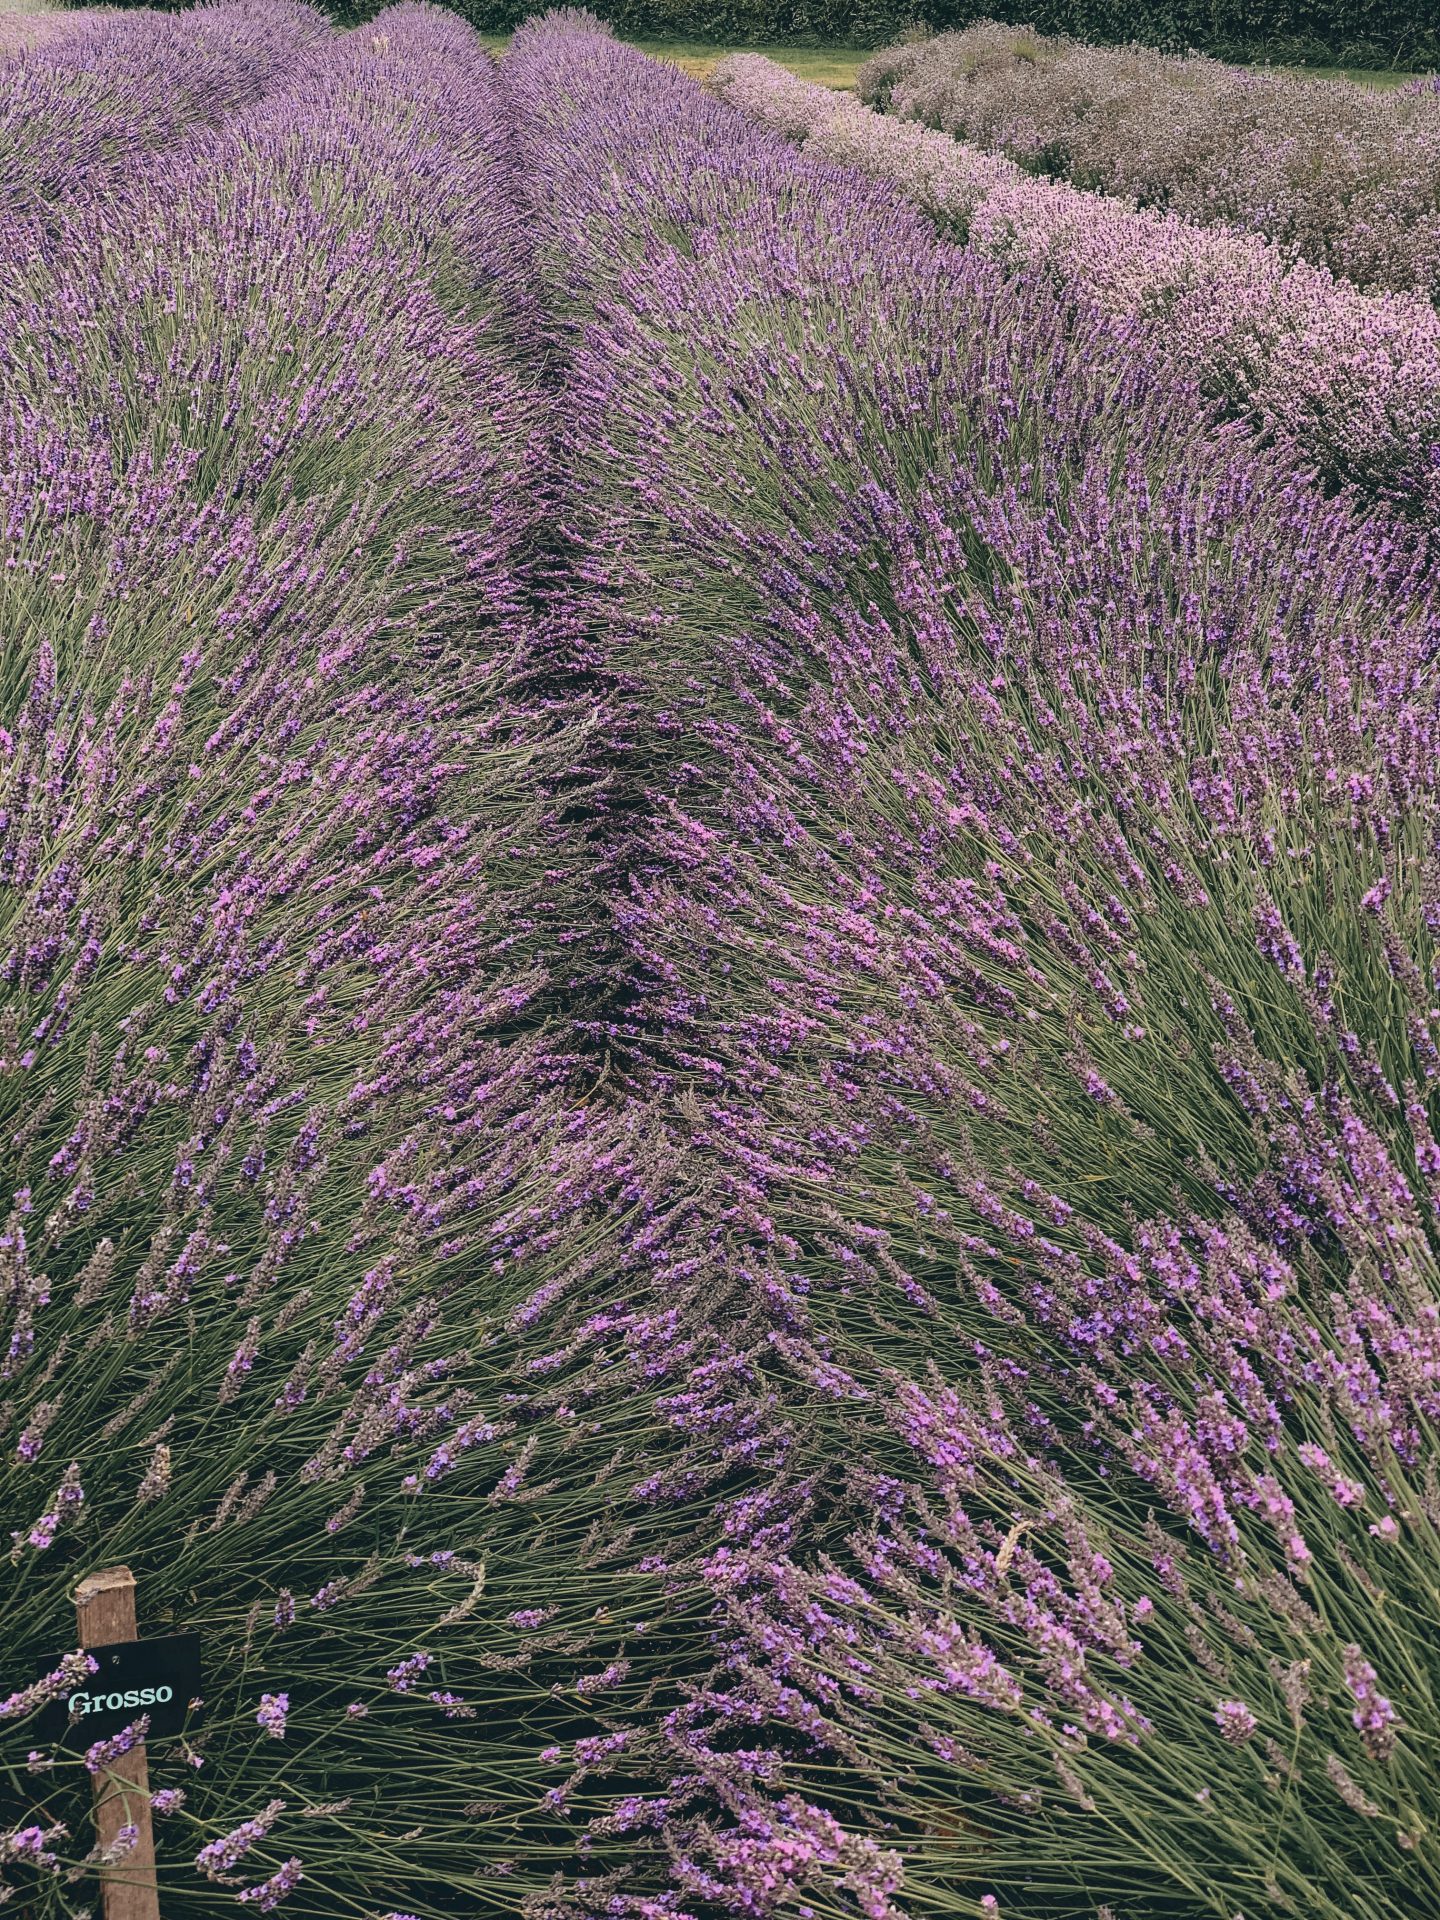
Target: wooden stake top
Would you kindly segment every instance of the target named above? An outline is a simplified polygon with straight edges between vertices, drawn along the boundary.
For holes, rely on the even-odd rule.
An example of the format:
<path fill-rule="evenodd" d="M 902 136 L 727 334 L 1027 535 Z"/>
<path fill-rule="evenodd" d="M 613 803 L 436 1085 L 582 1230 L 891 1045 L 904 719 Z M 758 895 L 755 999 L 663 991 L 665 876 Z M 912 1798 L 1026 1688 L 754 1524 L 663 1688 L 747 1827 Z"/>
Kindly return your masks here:
<path fill-rule="evenodd" d="M 74 1592 L 80 1644 L 87 1647 L 136 1640 L 138 1635 L 134 1574 L 127 1566 L 121 1565 L 100 1570 L 81 1581 Z"/>

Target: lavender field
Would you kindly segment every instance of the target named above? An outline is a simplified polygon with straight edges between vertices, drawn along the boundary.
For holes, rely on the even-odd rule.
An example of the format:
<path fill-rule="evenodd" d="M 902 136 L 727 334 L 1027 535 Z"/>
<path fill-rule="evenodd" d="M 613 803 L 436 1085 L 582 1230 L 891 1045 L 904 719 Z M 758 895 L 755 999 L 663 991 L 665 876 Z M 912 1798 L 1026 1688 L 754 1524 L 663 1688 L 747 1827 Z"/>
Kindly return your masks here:
<path fill-rule="evenodd" d="M 1430 285 L 1375 241 L 1373 273 L 1290 243 L 1258 203 L 1221 216 L 1013 153 L 1014 141 L 902 105 L 903 48 L 873 106 L 739 56 L 704 88 L 570 8 L 527 22 L 497 63 L 456 15 L 410 0 L 345 33 L 298 0 L 213 0 L 190 11 L 1 16 L 0 1074 L 7 1212 L 0 1243 L 0 1907 L 41 1920 L 108 1920 L 151 1873 L 165 1920 L 252 1911 L 321 1920 L 952 1920 L 1440 1920 L 1440 1457 L 1440 331 Z M 121 1562 L 136 1574 L 140 1635 L 200 1634 L 205 1682 L 180 1732 L 76 1737 L 62 1717 L 97 1669 L 76 1636 L 76 1581 Z M 145 1744 L 147 1795 L 103 1841 L 91 1808 Z M 1431 135 L 1424 89 L 1385 109 Z"/>

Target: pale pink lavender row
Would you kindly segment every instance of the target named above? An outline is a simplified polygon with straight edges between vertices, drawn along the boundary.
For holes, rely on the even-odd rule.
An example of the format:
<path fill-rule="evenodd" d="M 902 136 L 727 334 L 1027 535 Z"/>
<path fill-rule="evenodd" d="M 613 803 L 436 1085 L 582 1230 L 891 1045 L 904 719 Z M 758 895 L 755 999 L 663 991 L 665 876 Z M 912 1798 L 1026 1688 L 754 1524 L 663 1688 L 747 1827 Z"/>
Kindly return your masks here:
<path fill-rule="evenodd" d="M 43 10 L 0 12 L 0 60 L 4 60 L 26 49 L 94 24 L 94 17 L 85 11 L 50 7 Z"/>
<path fill-rule="evenodd" d="M 1031 176 L 1013 162 L 909 121 L 880 115 L 850 96 L 796 78 L 761 56 L 741 54 L 722 62 L 709 83 L 726 101 L 823 157 L 895 182 L 942 226 L 984 254 L 1022 272 L 1043 271 L 1064 293 L 1115 317 L 1151 326 L 1187 373 L 1265 428 L 1286 438 L 1324 474 L 1432 520 L 1440 515 L 1440 316 L 1429 299 L 1417 294 L 1366 294 L 1322 268 L 1292 262 L 1266 241 Z"/>
<path fill-rule="evenodd" d="M 323 13 L 301 0 L 216 0 L 181 14 L 138 9 L 82 17 L 16 51 L 0 67 L 0 214 L 35 215 L 61 196 L 104 196 L 147 154 L 174 144 L 190 129 L 217 125 L 284 82 L 332 31 Z"/>
<path fill-rule="evenodd" d="M 1325 266 L 1360 285 L 1440 296 L 1440 96 L 1423 82 L 1393 91 L 1348 80 L 1233 67 L 1198 55 L 1176 58 L 1143 46 L 1097 47 L 986 21 L 961 31 L 884 50 L 863 66 L 856 82 L 861 99 L 1078 186 L 1124 195 L 1206 226 L 1224 226 L 1267 237 L 1286 254 Z"/>

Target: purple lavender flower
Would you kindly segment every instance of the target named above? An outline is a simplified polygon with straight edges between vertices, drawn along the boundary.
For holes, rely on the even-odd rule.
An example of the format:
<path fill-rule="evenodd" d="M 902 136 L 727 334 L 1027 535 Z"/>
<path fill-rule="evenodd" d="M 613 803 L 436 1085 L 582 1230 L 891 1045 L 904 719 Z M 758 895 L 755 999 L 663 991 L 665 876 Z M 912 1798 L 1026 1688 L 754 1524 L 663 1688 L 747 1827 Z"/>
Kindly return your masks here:
<path fill-rule="evenodd" d="M 1343 1668 L 1345 1683 L 1356 1703 L 1351 1722 L 1360 1733 L 1367 1753 L 1375 1760 L 1387 1760 L 1393 1755 L 1397 1737 L 1398 1716 L 1390 1700 L 1379 1693 L 1376 1670 L 1364 1658 L 1358 1646 L 1351 1644 L 1345 1647 Z"/>
<path fill-rule="evenodd" d="M 256 1905 L 261 1912 L 272 1912 L 305 1877 L 301 1861 L 292 1855 L 268 1880 L 240 1890 L 235 1897 L 239 1903 Z"/>
<path fill-rule="evenodd" d="M 282 1799 L 271 1800 L 257 1815 L 242 1822 L 230 1831 L 204 1846 L 196 1856 L 195 1864 L 202 1874 L 213 1880 L 227 1874 L 257 1843 L 266 1838 L 286 1804 Z"/>
<path fill-rule="evenodd" d="M 386 1677 L 389 1684 L 394 1691 L 403 1693 L 411 1690 L 415 1680 L 427 1670 L 430 1664 L 430 1655 L 422 1651 L 409 1656 L 387 1672 Z"/>
<path fill-rule="evenodd" d="M 34 1823 L 0 1834 L 0 1863 L 15 1862 L 43 1870 L 55 1870 L 60 1865 L 60 1857 L 55 1850 L 55 1844 L 67 1835 L 66 1827 L 57 1823 L 46 1828 Z"/>
<path fill-rule="evenodd" d="M 142 1713 L 138 1718 L 114 1735 L 94 1743 L 88 1748 L 84 1756 L 84 1764 L 91 1775 L 98 1775 L 106 1771 L 114 1761 L 144 1742 L 150 1723 L 150 1716 Z"/>
<path fill-rule="evenodd" d="M 95 1657 L 80 1648 L 62 1657 L 58 1667 L 38 1680 L 0 1700 L 0 1721 L 22 1718 L 79 1687 L 89 1676 L 99 1672 L 99 1664 Z"/>

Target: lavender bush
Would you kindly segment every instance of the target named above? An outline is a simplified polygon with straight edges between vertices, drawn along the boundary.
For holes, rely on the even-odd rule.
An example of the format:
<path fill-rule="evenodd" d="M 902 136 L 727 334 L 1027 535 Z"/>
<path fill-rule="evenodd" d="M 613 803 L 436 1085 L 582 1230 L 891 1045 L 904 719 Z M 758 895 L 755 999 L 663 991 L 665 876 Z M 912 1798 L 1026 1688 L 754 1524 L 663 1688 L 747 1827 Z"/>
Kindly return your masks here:
<path fill-rule="evenodd" d="M 1403 528 L 1326 500 L 1285 456 L 1213 425 L 1170 365 L 1094 315 L 1078 330 L 1045 290 L 928 240 L 899 195 L 791 152 L 597 34 L 526 31 L 507 58 L 542 236 L 536 255 L 570 331 L 570 456 L 587 484 L 594 615 L 645 718 L 632 724 L 638 827 L 617 917 L 631 956 L 631 1008 L 609 1033 L 694 1109 L 696 1157 L 725 1171 L 771 1330 L 763 1387 L 791 1423 L 787 1472 L 749 1502 L 705 1574 L 731 1625 L 725 1672 L 652 1734 L 667 1840 L 664 1895 L 608 1885 L 600 1912 L 854 1913 L 1310 1912 L 1424 1912 L 1437 1892 L 1423 1758 L 1433 1737 L 1435 1182 L 1433 1127 L 1435 583 Z"/>
<path fill-rule="evenodd" d="M 11 5 L 0 8 L 0 59 L 4 59 L 26 48 L 57 37 L 85 21 L 89 16 L 66 11 L 53 6 L 18 7 Z"/>
<path fill-rule="evenodd" d="M 138 1573 L 142 1632 L 198 1628 L 208 1663 L 204 1725 L 150 1751 L 164 1900 L 175 1911 L 509 1913 L 573 1856 L 549 1749 L 572 1756 L 576 1805 L 617 1762 L 610 1717 L 665 1684 L 680 1629 L 654 1633 L 661 1579 L 644 1571 L 646 1515 L 604 1492 L 658 1424 L 651 1357 L 666 1335 L 625 1303 L 679 1259 L 693 1209 L 662 1114 L 595 1101 L 599 1069 L 558 1019 L 565 955 L 587 903 L 575 875 L 600 715 L 557 682 L 540 594 L 550 413 L 514 267 L 524 240 L 487 57 L 453 17 L 411 6 L 314 50 L 288 89 L 190 152 L 156 158 L 107 200 L 56 207 L 60 243 L 7 276 L 3 355 L 6 634 L 0 1031 L 9 1189 L 4 1230 L 0 1500 L 9 1687 L 0 1701 L 0 1874 L 23 1911 L 56 1916 L 94 1907 L 89 1785 L 120 1747 L 65 1757 L 37 1737 L 33 1662 L 73 1646 L 72 1582 L 83 1569 L 124 1560 Z"/>
<path fill-rule="evenodd" d="M 1203 225 L 1226 225 L 1257 234 L 1360 285 L 1440 295 L 1440 118 L 1435 93 L 1422 87 L 1386 92 L 1341 79 L 1316 79 L 1230 67 L 1201 55 L 1178 58 L 1142 47 L 1098 48 L 987 22 L 881 53 L 862 68 L 857 85 L 862 99 L 1012 158 L 1027 169 L 1136 199 Z"/>
<path fill-rule="evenodd" d="M 172 146 L 190 129 L 216 125 L 284 81 L 330 31 L 322 13 L 299 0 L 215 0 L 180 17 L 147 9 L 87 16 L 14 52 L 0 71 L 0 214 L 36 215 L 60 197 L 103 196 L 115 189 L 145 154 Z"/>
<path fill-rule="evenodd" d="M 811 153 L 895 182 L 949 234 L 1013 269 L 1048 275 L 1065 296 L 1142 327 L 1205 389 L 1267 432 L 1280 433 L 1334 482 L 1352 484 L 1433 523 L 1440 510 L 1440 319 L 1429 300 L 1415 295 L 1366 294 L 1305 263 L 1290 264 L 1267 242 L 1029 176 L 1011 161 L 913 123 L 877 114 L 846 95 L 799 80 L 758 55 L 736 55 L 719 64 L 709 83 L 718 95 L 763 124 L 802 142 Z"/>

